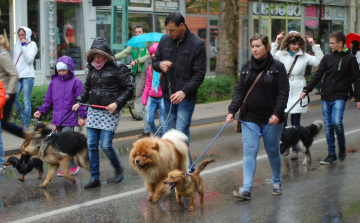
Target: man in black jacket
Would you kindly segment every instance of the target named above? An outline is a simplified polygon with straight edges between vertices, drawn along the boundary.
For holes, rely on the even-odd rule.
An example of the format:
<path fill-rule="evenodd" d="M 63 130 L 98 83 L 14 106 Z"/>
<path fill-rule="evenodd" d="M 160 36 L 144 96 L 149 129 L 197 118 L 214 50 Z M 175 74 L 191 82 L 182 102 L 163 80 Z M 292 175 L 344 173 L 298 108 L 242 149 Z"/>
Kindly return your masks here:
<path fill-rule="evenodd" d="M 303 98 L 310 92 L 311 92 L 316 85 L 321 80 L 324 75 L 322 90 L 321 95 L 323 115 L 325 124 L 326 135 L 329 153 L 325 160 L 320 162 L 322 164 L 336 163 L 337 159 L 335 151 L 335 144 L 334 129 L 336 133 L 339 147 L 339 160 L 342 161 L 346 158 L 346 151 L 344 129 L 342 121 L 345 108 L 346 102 L 352 92 L 352 83 L 354 83 L 355 89 L 354 95 L 357 102 L 358 109 L 360 109 L 360 73 L 358 64 L 355 56 L 352 55 L 348 49 L 344 49 L 344 45 L 346 42 L 346 38 L 343 32 L 334 32 L 329 35 L 331 52 L 333 53 L 325 55 L 320 64 L 318 69 L 310 81 L 304 89 L 300 97 Z"/>
<path fill-rule="evenodd" d="M 174 128 L 182 132 L 188 136 L 190 141 L 190 129 L 191 119 L 194 109 L 196 101 L 197 91 L 204 79 L 206 70 L 206 51 L 204 42 L 199 37 L 189 30 L 185 23 L 185 19 L 180 13 L 172 12 L 167 17 L 165 21 L 165 25 L 169 35 L 164 35 L 160 40 L 155 57 L 153 61 L 153 69 L 163 74 L 160 83 L 163 94 L 165 110 L 167 114 L 171 111 L 168 120 L 169 129 Z M 191 155 L 190 160 L 191 163 Z"/>

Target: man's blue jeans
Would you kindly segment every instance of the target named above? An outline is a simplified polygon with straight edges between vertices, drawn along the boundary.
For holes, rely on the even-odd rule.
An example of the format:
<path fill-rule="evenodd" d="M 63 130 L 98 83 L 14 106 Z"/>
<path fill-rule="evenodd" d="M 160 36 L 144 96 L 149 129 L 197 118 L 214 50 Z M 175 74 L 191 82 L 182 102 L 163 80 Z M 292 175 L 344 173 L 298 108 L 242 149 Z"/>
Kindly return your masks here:
<path fill-rule="evenodd" d="M 2 126 L 0 123 L 0 166 L 4 164 L 5 161 L 4 156 L 4 148 L 2 136 Z"/>
<path fill-rule="evenodd" d="M 172 104 L 170 100 L 165 98 L 163 99 L 164 103 L 164 107 L 167 116 L 169 114 L 170 108 L 170 104 L 171 106 L 171 112 L 167 122 L 168 124 L 168 129 L 174 129 L 178 130 L 188 136 L 188 140 L 187 144 L 189 145 L 190 141 L 190 128 L 192 115 L 195 107 L 196 102 L 196 98 L 190 99 L 185 98 L 183 101 L 178 104 Z M 192 160 L 191 155 L 189 150 L 190 165 L 192 164 Z"/>
<path fill-rule="evenodd" d="M 336 155 L 335 148 L 335 139 L 334 130 L 335 130 L 337 137 L 339 147 L 345 146 L 345 138 L 344 131 L 343 122 L 342 122 L 346 104 L 346 100 L 342 100 L 328 101 L 322 100 L 322 110 L 325 124 L 325 128 L 329 155 Z"/>
<path fill-rule="evenodd" d="M 255 173 L 256 169 L 256 160 L 259 149 L 260 137 L 256 132 L 250 129 L 242 123 L 241 125 L 242 129 L 243 151 L 243 189 L 248 192 L 251 192 Z M 281 175 L 281 165 L 280 142 L 281 134 L 283 126 L 283 123 L 276 125 L 269 125 L 269 127 L 263 136 L 264 147 L 268 157 L 272 171 L 272 179 L 273 183 L 281 183 L 282 180 Z M 249 127 L 262 133 L 266 126 L 267 125 L 260 125 L 250 122 L 245 122 Z"/>
<path fill-rule="evenodd" d="M 31 111 L 31 100 L 30 102 L 33 87 L 34 83 L 34 78 L 20 78 L 17 85 L 18 92 L 17 92 L 15 101 L 14 105 L 22 120 L 24 125 L 28 126 L 30 125 Z M 24 109 L 19 101 L 19 97 L 22 90 L 23 90 L 23 97 Z"/>
<path fill-rule="evenodd" d="M 113 167 L 117 170 L 121 169 L 120 161 L 119 160 L 112 146 L 112 141 L 114 136 L 114 132 L 109 131 L 100 129 L 88 128 L 87 129 L 87 142 L 89 150 L 90 167 L 92 179 L 95 179 L 100 180 L 99 159 L 99 141 L 101 141 L 101 148 L 110 160 Z"/>
<path fill-rule="evenodd" d="M 159 134 L 159 132 L 155 124 L 154 119 L 155 121 L 155 115 L 158 108 L 159 110 L 159 117 L 161 129 L 163 136 L 168 130 L 168 124 L 166 123 L 165 122 L 167 115 L 164 108 L 164 102 L 162 97 L 153 97 L 149 96 L 148 98 L 147 109 L 147 121 L 150 126 L 151 130 L 155 137 L 155 133 L 157 132 L 157 137 Z"/>

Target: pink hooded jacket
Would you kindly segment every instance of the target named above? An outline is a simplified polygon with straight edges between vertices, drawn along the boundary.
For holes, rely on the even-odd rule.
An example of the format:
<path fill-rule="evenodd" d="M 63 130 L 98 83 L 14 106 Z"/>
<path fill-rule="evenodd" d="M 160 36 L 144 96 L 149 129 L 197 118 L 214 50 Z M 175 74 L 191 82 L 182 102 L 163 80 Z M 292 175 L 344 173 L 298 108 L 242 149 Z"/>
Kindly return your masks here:
<path fill-rule="evenodd" d="M 158 93 L 153 89 L 152 88 L 152 80 L 153 78 L 151 72 L 152 65 L 150 65 L 148 69 L 147 74 L 146 82 L 144 90 L 142 97 L 142 102 L 144 106 L 147 104 L 147 100 L 149 96 L 154 97 L 162 97 L 162 91 L 159 83 L 158 92 Z M 150 56 L 153 54 L 151 53 L 156 53 L 157 47 L 158 47 L 158 43 L 154 43 L 150 48 L 149 51 Z"/>

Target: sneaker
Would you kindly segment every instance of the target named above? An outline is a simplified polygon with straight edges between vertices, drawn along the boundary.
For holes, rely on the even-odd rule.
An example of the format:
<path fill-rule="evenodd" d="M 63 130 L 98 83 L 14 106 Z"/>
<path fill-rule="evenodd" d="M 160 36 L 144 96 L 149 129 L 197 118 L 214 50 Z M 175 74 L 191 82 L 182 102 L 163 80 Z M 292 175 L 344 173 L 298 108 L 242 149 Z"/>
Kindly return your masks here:
<path fill-rule="evenodd" d="M 144 133 L 138 137 L 139 139 L 143 138 L 150 137 L 150 133 Z"/>
<path fill-rule="evenodd" d="M 244 200 L 251 200 L 251 192 L 248 192 L 241 188 L 240 187 L 239 191 L 234 190 L 233 192 L 233 196 Z"/>
<path fill-rule="evenodd" d="M 134 120 L 138 121 L 142 121 L 144 119 L 138 115 L 135 114 L 132 116 Z"/>
<path fill-rule="evenodd" d="M 347 154 L 346 151 L 346 147 L 344 146 L 340 147 L 339 148 L 339 160 L 341 161 L 345 160 Z"/>
<path fill-rule="evenodd" d="M 335 163 L 337 162 L 337 158 L 336 155 L 329 155 L 322 161 L 320 161 L 320 164 L 325 165 L 327 165 L 331 163 Z"/>
<path fill-rule="evenodd" d="M 293 151 L 291 156 L 291 160 L 298 160 L 298 153 L 294 151 Z"/>
<path fill-rule="evenodd" d="M 58 177 L 62 177 L 64 175 L 62 170 L 60 170 L 57 175 Z"/>
<path fill-rule="evenodd" d="M 281 183 L 274 183 L 273 185 L 273 189 L 272 194 L 275 195 L 281 195 L 282 193 L 282 188 Z"/>
<path fill-rule="evenodd" d="M 69 170 L 69 174 L 72 175 L 76 174 L 78 172 L 80 168 L 79 166 L 74 166 L 76 167 L 71 167 Z"/>
<path fill-rule="evenodd" d="M 1 164 L 0 166 L 0 170 L 6 169 L 6 166 Z"/>

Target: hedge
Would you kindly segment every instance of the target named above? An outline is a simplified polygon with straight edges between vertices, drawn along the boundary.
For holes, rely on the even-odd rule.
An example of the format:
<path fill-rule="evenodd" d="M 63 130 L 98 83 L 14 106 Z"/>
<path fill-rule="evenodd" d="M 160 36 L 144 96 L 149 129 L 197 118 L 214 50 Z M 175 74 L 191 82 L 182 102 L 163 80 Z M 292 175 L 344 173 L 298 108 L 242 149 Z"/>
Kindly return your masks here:
<path fill-rule="evenodd" d="M 234 92 L 235 86 L 233 79 L 231 77 L 218 75 L 219 76 L 211 77 L 207 77 L 199 88 L 198 91 L 197 103 L 202 103 L 218 101 L 226 100 L 231 99 L 232 96 Z"/>

